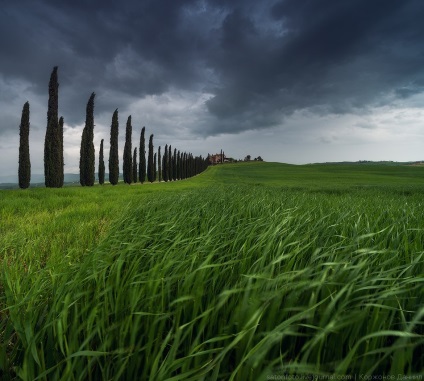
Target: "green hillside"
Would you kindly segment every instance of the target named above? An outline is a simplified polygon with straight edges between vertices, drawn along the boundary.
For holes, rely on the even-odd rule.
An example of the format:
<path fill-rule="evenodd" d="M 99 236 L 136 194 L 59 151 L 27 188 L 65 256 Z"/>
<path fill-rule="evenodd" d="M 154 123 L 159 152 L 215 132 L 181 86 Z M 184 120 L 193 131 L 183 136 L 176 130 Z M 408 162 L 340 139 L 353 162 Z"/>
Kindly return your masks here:
<path fill-rule="evenodd" d="M 413 189 L 418 190 L 424 186 L 424 167 L 409 165 L 388 166 L 383 164 L 379 165 L 374 163 L 369 165 L 361 164 L 327 164 L 293 165 L 277 163 L 251 162 L 249 163 L 230 164 L 223 167 L 217 166 L 210 168 L 208 175 L 214 181 L 227 183 L 232 182 L 251 184 L 261 184 L 265 185 L 309 189 L 317 189 L 368 187 L 390 187 L 400 189 Z"/>
<path fill-rule="evenodd" d="M 253 162 L 216 166 L 189 180 L 157 184 L 30 189 L 0 191 L 0 379 L 49 380 L 267 380 L 290 375 L 419 375 L 424 367 L 424 259 L 423 166 L 312 165 L 302 166 Z"/>

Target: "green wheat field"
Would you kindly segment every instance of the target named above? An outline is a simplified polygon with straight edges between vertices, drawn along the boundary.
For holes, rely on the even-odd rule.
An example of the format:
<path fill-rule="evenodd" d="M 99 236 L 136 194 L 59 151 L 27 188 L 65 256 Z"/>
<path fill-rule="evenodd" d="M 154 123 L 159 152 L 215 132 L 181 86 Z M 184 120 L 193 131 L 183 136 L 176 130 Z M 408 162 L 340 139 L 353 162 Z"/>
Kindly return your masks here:
<path fill-rule="evenodd" d="M 421 375 L 424 368 L 424 167 L 393 165 L 294 165 L 252 162 L 216 166 L 191 179 L 171 183 L 84 187 L 44 188 L 0 191 L 0 380 L 267 380 L 295 376 L 317 376 L 344 375 L 346 380 L 375 375 Z"/>

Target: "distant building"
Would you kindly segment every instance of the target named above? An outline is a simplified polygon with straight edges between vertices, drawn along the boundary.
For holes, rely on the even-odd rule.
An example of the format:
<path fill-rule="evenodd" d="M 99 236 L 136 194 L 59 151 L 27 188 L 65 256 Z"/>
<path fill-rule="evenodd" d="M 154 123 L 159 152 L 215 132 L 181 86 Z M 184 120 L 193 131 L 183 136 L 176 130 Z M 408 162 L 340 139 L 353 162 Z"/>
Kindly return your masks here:
<path fill-rule="evenodd" d="M 233 158 L 229 157 L 226 156 L 224 152 L 221 153 L 219 153 L 211 155 L 209 153 L 209 161 L 210 165 L 214 165 L 224 163 L 232 163 L 236 161 Z"/>

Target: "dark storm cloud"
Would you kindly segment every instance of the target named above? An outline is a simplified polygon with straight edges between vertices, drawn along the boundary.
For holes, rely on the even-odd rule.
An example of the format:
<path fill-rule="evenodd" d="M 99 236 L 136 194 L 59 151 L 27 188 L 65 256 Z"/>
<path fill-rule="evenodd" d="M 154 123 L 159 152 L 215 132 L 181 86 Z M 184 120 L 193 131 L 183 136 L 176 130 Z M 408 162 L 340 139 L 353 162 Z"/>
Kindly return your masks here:
<path fill-rule="evenodd" d="M 354 0 L 350 1 L 312 0 L 255 1 L 251 0 L 204 0 L 82 1 L 24 1 L 3 3 L 0 13 L 0 44 L 2 55 L 0 62 L 0 81 L 5 78 L 23 83 L 35 94 L 46 98 L 48 79 L 53 65 L 59 65 L 60 99 L 60 112 L 71 125 L 83 122 L 85 105 L 92 90 L 97 94 L 96 112 L 109 111 L 147 95 L 159 95 L 171 89 L 205 92 L 213 96 L 206 103 L 208 114 L 195 132 L 205 136 L 277 125 L 288 115 L 299 109 L 307 109 L 320 113 L 340 113 L 353 112 L 398 98 L 405 99 L 424 90 L 423 6 L 421 0 Z"/>
<path fill-rule="evenodd" d="M 50 73 L 53 66 L 58 64 L 62 111 L 68 115 L 67 121 L 71 123 L 79 122 L 84 118 L 71 110 L 83 109 L 92 90 L 100 95 L 104 92 L 113 93 L 117 99 L 140 98 L 148 94 L 161 94 L 171 86 L 182 88 L 190 88 L 197 85 L 199 78 L 199 71 L 197 59 L 205 43 L 199 43 L 198 33 L 193 33 L 189 25 L 182 24 L 183 11 L 194 1 L 158 1 L 124 1 L 119 3 L 111 1 L 73 1 L 55 2 L 49 1 L 8 3 L 1 11 L 0 36 L 0 44 L 2 48 L 2 59 L 0 63 L 0 72 L 3 76 L 26 80 L 32 83 L 37 94 L 45 94 Z M 98 104 L 97 110 L 102 111 L 105 105 Z"/>
<path fill-rule="evenodd" d="M 398 97 L 409 96 L 423 91 L 424 46 L 421 41 L 424 30 L 422 20 L 424 7 L 420 1 L 402 1 L 382 0 L 372 1 L 362 0 L 337 2 L 330 0 L 284 0 L 276 3 L 269 8 L 269 18 L 256 19 L 253 13 L 246 14 L 239 7 L 226 17 L 220 30 L 220 43 L 214 66 L 223 80 L 214 98 L 208 102 L 209 110 L 227 123 L 222 125 L 230 130 L 238 127 L 242 130 L 248 128 L 258 128 L 277 123 L 285 116 L 298 109 L 311 108 L 318 112 L 330 112 L 343 113 L 373 105 L 391 94 Z M 280 30 L 274 28 L 275 33 L 261 32 L 260 25 L 269 21 L 280 24 Z M 248 123 L 236 124 L 240 116 Z"/>

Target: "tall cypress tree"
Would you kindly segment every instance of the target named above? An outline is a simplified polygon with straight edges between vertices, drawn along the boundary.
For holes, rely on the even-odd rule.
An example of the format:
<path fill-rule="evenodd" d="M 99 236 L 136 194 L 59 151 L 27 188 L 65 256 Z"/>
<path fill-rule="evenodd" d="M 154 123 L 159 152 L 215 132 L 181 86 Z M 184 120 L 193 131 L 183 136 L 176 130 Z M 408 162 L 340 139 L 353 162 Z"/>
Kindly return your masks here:
<path fill-rule="evenodd" d="M 158 181 L 161 182 L 162 180 L 162 173 L 161 160 L 162 162 L 161 153 L 161 148 L 159 145 L 158 152 Z"/>
<path fill-rule="evenodd" d="M 157 153 L 154 153 L 153 168 L 153 181 L 156 181 L 157 179 Z"/>
<path fill-rule="evenodd" d="M 173 180 L 173 173 L 172 168 L 173 170 L 172 161 L 172 149 L 171 145 L 169 145 L 168 150 L 169 151 L 168 154 L 167 166 L 168 176 L 168 180 L 171 181 Z"/>
<path fill-rule="evenodd" d="M 93 186 L 95 182 L 95 159 L 94 136 L 94 102 L 95 94 L 94 91 L 91 95 L 87 105 L 87 114 L 86 118 L 87 132 L 87 159 L 86 163 L 87 167 L 86 171 L 87 175 L 87 180 L 86 185 Z"/>
<path fill-rule="evenodd" d="M 123 172 L 124 182 L 128 184 L 131 184 L 132 174 L 132 134 L 131 115 L 130 115 L 127 120 L 126 129 L 126 136 L 124 148 L 123 163 Z"/>
<path fill-rule="evenodd" d="M 95 93 L 93 92 L 90 97 L 86 109 L 86 120 L 84 129 L 82 134 L 80 156 L 80 182 L 82 186 L 93 186 L 95 181 L 95 162 L 94 137 L 94 103 Z"/>
<path fill-rule="evenodd" d="M 132 169 L 133 167 L 132 179 L 134 183 L 137 183 L 137 174 L 138 176 L 137 167 L 137 147 L 134 148 L 133 158 Z"/>
<path fill-rule="evenodd" d="M 113 114 L 111 126 L 110 139 L 109 164 L 109 182 L 113 185 L 117 185 L 119 178 L 119 163 L 118 140 L 119 130 L 118 113 L 117 108 Z"/>
<path fill-rule="evenodd" d="M 176 181 L 177 179 L 177 150 L 175 147 L 174 151 L 172 164 L 173 168 L 173 180 Z"/>
<path fill-rule="evenodd" d="M 166 144 L 165 146 L 162 163 L 162 171 L 163 179 L 166 183 L 168 180 L 168 171 L 167 167 L 168 155 L 168 145 Z"/>
<path fill-rule="evenodd" d="M 181 153 L 182 152 L 178 151 L 177 158 L 177 170 L 178 176 L 176 177 L 180 180 L 182 179 L 182 175 L 181 170 L 182 170 L 181 159 Z"/>
<path fill-rule="evenodd" d="M 83 130 L 81 141 L 80 154 L 80 162 L 79 166 L 80 170 L 80 184 L 83 186 L 87 185 L 86 184 L 86 168 L 85 164 L 86 156 L 86 148 L 87 132 L 85 127 Z"/>
<path fill-rule="evenodd" d="M 139 181 L 144 184 L 146 177 L 146 158 L 145 153 L 146 155 L 145 144 L 145 127 L 143 127 L 141 131 L 140 137 L 140 141 L 139 162 Z"/>
<path fill-rule="evenodd" d="M 30 124 L 29 119 L 30 113 L 29 102 L 26 102 L 23 107 L 21 119 L 20 130 L 19 162 L 18 174 L 19 180 L 19 187 L 23 189 L 28 188 L 30 184 L 31 170 L 30 158 L 29 145 L 29 134 Z"/>
<path fill-rule="evenodd" d="M 59 157 L 60 161 L 58 179 L 58 187 L 62 187 L 64 183 L 64 164 L 63 143 L 63 133 L 64 119 L 62 115 L 59 120 L 59 132 L 58 130 L 59 136 Z"/>
<path fill-rule="evenodd" d="M 147 177 L 149 182 L 153 182 L 154 180 L 154 157 L 153 136 L 155 135 L 151 134 L 149 140 L 148 154 L 147 173 Z"/>
<path fill-rule="evenodd" d="M 104 154 L 104 139 L 101 140 L 99 155 L 99 165 L 98 172 L 99 184 L 102 185 L 104 184 L 105 177 L 105 173 Z"/>
<path fill-rule="evenodd" d="M 185 179 L 188 178 L 188 162 L 187 153 L 185 152 L 183 157 L 185 158 L 183 159 L 184 165 L 184 177 Z"/>
<path fill-rule="evenodd" d="M 60 169 L 62 163 L 60 150 L 63 145 L 60 140 L 58 114 L 58 91 L 59 83 L 58 85 L 57 66 L 54 67 L 50 77 L 49 86 L 49 95 L 47 117 L 47 124 L 44 149 L 44 161 L 45 183 L 46 187 L 60 187 L 61 183 L 60 178 L 61 174 Z"/>

